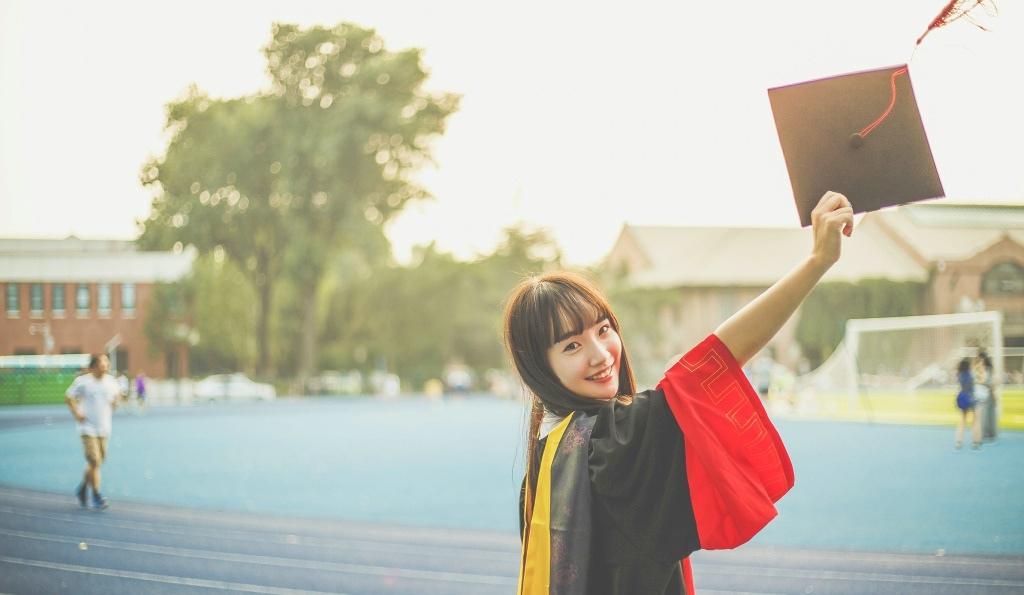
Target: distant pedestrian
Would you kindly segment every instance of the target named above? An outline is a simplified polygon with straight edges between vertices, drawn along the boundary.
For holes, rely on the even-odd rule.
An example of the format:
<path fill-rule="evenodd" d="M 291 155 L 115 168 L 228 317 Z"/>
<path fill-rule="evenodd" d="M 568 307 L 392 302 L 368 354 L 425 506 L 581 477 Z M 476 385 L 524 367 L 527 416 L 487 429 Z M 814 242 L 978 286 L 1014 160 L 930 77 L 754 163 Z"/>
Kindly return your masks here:
<path fill-rule="evenodd" d="M 146 397 L 147 383 L 144 371 L 139 371 L 134 380 L 135 384 L 136 400 L 137 406 L 140 413 L 145 410 Z"/>
<path fill-rule="evenodd" d="M 963 443 L 963 437 L 965 426 L 970 422 L 972 438 L 972 448 L 976 450 L 980 448 L 981 440 L 981 430 L 979 421 L 976 411 L 977 402 L 975 396 L 975 385 L 973 376 L 971 372 L 971 361 L 967 358 L 963 358 L 958 366 L 958 380 L 960 389 L 956 398 L 956 405 L 960 412 L 955 437 L 955 448 L 960 449 Z"/>
<path fill-rule="evenodd" d="M 112 426 L 112 412 L 116 407 L 121 391 L 117 381 L 109 374 L 109 360 L 103 353 L 91 356 L 88 372 L 76 378 L 66 392 L 66 403 L 77 422 L 87 464 L 82 482 L 76 492 L 79 502 L 84 507 L 88 505 L 88 489 L 92 489 L 92 504 L 95 508 L 102 509 L 108 506 L 107 500 L 100 494 L 101 480 L 100 468 L 106 457 L 107 446 Z"/>
<path fill-rule="evenodd" d="M 997 436 L 997 408 L 993 362 L 985 350 L 981 348 L 975 362 L 976 393 L 982 429 L 982 440 L 987 441 L 994 441 Z"/>

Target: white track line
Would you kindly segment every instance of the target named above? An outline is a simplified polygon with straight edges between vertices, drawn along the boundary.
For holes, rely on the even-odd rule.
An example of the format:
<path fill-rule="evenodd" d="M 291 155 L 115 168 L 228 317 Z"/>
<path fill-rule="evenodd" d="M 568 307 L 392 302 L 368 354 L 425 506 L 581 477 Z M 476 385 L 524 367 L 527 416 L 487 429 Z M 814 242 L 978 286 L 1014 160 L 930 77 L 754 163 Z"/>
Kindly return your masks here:
<path fill-rule="evenodd" d="M 743 548 L 720 553 L 715 550 L 703 550 L 698 554 L 702 563 L 732 564 L 734 560 L 741 565 L 763 559 L 777 564 L 779 559 L 818 560 L 847 562 L 852 561 L 880 564 L 891 564 L 895 562 L 908 562 L 946 567 L 951 566 L 970 566 L 1005 567 L 1009 569 L 1019 569 L 1024 563 L 1024 556 L 1003 554 L 989 554 L 990 557 L 974 558 L 980 554 L 945 554 L 941 556 L 923 553 L 918 554 L 901 552 L 885 553 L 863 552 L 853 551 L 813 550 L 779 547 L 777 548 L 755 549 Z"/>
<path fill-rule="evenodd" d="M 804 570 L 732 565 L 717 565 L 702 563 L 697 569 L 696 574 L 709 574 L 729 576 L 739 575 L 772 578 L 797 578 L 825 580 L 924 584 L 1001 587 L 1011 587 L 1024 588 L 1024 581 L 996 579 L 965 579 L 943 576 L 901 575 L 897 574 L 839 571 Z"/>
<path fill-rule="evenodd" d="M 201 579 L 101 568 L 0 556 L 0 563 L 4 563 L 92 575 L 136 580 L 182 586 L 276 595 L 328 595 L 332 592 L 301 590 L 223 581 Z"/>
<path fill-rule="evenodd" d="M 259 539 L 285 545 L 324 549 L 347 548 L 363 551 L 377 551 L 424 557 L 474 559 L 501 562 L 518 555 L 513 549 L 506 553 L 450 546 L 422 545 L 412 545 L 404 543 L 304 536 L 300 534 L 250 530 L 226 529 L 186 526 L 182 528 L 158 526 L 144 522 L 105 518 L 101 520 L 86 518 L 81 515 L 58 513 L 31 512 L 0 505 L 0 512 L 9 514 L 96 527 L 113 527 L 135 531 L 182 536 L 196 536 L 248 542 Z"/>
<path fill-rule="evenodd" d="M 246 554 L 226 553 L 207 550 L 138 544 L 129 542 L 71 537 L 60 535 L 0 529 L 0 535 L 58 543 L 74 544 L 85 543 L 91 547 L 96 547 L 212 561 L 253 564 L 278 567 L 363 575 L 484 585 L 513 585 L 517 583 L 514 577 L 462 573 L 454 572 L 410 569 L 359 564 L 311 561 L 303 559 Z"/>

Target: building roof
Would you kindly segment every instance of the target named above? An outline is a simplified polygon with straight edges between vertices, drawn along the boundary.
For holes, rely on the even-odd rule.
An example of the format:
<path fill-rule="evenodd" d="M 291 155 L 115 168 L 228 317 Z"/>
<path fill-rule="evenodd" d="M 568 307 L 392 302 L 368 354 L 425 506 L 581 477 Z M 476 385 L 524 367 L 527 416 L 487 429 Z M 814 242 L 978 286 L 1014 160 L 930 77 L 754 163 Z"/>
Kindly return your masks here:
<path fill-rule="evenodd" d="M 809 229 L 789 228 L 634 226 L 626 224 L 605 262 L 613 269 L 624 266 L 630 271 L 629 280 L 636 285 L 650 287 L 768 286 L 778 280 L 811 252 L 811 233 Z M 1024 204 L 953 204 L 937 201 L 867 214 L 859 222 L 852 237 L 843 242 L 843 257 L 823 278 L 830 281 L 854 281 L 866 278 L 921 281 L 927 280 L 932 263 L 941 260 L 954 261 L 967 259 L 1008 236 L 1024 246 Z"/>
<path fill-rule="evenodd" d="M 187 248 L 181 251 L 139 251 L 132 241 L 112 240 L 87 240 L 71 237 L 63 239 L 28 239 L 0 238 L 0 282 L 82 282 L 145 283 L 174 281 L 188 273 L 196 254 L 195 249 Z"/>
<path fill-rule="evenodd" d="M 924 261 L 931 262 L 953 262 L 966 260 L 1007 236 L 1019 244 L 1024 245 L 1024 204 L 1002 204 L 988 205 L 937 201 L 930 203 L 914 204 L 873 214 L 875 222 L 905 240 Z"/>

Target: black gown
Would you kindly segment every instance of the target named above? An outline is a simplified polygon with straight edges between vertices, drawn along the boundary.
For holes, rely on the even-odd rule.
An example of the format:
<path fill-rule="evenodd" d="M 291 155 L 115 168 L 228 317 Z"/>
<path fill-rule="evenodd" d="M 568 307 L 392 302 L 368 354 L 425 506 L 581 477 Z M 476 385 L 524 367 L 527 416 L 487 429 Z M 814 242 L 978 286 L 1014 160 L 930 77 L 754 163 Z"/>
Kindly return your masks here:
<path fill-rule="evenodd" d="M 538 471 L 527 491 L 525 481 L 519 509 L 523 512 L 526 498 L 533 498 L 534 510 L 528 531 L 521 525 L 525 546 L 518 591 L 522 595 L 693 595 L 688 556 L 695 550 L 734 547 L 748 540 L 775 515 L 774 502 L 793 485 L 790 461 L 755 392 L 724 345 L 712 335 L 679 361 L 655 389 L 634 395 L 631 405 L 614 401 L 594 413 L 574 412 L 538 443 L 534 468 Z"/>

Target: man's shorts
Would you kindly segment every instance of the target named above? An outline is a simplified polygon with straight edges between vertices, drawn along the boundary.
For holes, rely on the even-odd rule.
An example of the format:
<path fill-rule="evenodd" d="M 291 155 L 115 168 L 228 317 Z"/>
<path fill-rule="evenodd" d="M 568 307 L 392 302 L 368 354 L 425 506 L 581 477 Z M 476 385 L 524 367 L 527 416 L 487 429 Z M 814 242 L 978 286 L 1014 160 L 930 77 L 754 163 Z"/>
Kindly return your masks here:
<path fill-rule="evenodd" d="M 105 459 L 108 439 L 105 437 L 99 437 L 84 435 L 81 436 L 84 449 L 85 458 L 91 465 L 96 466 L 101 465 Z"/>

